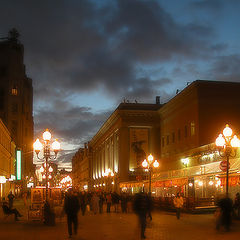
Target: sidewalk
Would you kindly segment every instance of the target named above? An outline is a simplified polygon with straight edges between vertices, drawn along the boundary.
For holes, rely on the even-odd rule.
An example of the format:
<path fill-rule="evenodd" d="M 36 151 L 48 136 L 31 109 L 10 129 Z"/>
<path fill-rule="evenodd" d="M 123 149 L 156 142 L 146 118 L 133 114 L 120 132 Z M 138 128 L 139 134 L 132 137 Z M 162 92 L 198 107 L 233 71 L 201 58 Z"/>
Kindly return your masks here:
<path fill-rule="evenodd" d="M 215 229 L 214 219 L 213 214 L 196 215 L 188 214 L 183 214 L 180 220 L 177 220 L 174 213 L 156 211 L 152 215 L 154 220 L 148 224 L 148 228 L 146 230 L 146 239 L 157 240 L 229 240 L 235 240 L 239 238 L 240 234 L 240 221 L 234 222 L 231 232 L 226 232 L 222 229 L 219 233 Z M 78 236 L 72 239 L 81 240 L 139 240 L 139 234 L 138 221 L 134 213 L 127 214 L 117 213 L 106 213 L 94 215 L 89 212 L 85 216 L 81 216 L 79 213 L 79 229 Z M 0 240 L 41 240 L 45 239 L 58 240 L 64 240 L 68 237 L 67 233 L 66 216 L 61 221 L 57 221 L 56 226 L 46 226 L 39 222 L 28 222 L 25 217 L 19 222 L 15 222 L 13 218 L 9 218 L 4 222 L 1 215 L 0 226 Z"/>

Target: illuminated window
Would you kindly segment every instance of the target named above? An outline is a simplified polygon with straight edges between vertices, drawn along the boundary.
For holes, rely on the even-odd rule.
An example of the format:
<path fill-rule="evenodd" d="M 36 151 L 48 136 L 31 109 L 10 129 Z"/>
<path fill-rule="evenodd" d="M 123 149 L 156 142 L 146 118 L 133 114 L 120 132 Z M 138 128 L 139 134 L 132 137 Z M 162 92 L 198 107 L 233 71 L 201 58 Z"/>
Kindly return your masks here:
<path fill-rule="evenodd" d="M 195 134 L 195 123 L 193 122 L 191 122 L 191 136 L 194 136 Z"/>
<path fill-rule="evenodd" d="M 15 86 L 14 85 L 11 92 L 13 96 L 14 94 L 16 96 L 18 93 L 17 87 Z"/>

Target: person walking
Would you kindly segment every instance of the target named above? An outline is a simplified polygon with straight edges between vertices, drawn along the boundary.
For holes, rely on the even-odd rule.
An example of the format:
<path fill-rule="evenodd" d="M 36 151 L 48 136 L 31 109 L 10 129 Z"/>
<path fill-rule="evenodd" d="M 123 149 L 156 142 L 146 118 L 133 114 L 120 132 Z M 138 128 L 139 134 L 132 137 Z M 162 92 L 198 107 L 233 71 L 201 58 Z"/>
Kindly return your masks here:
<path fill-rule="evenodd" d="M 19 213 L 19 212 L 15 207 L 14 209 L 10 208 L 9 207 L 7 204 L 7 202 L 3 202 L 2 208 L 4 213 L 4 214 L 11 215 L 9 214 L 14 214 L 15 218 L 15 221 L 19 221 L 18 217 L 22 217 L 23 215 Z"/>
<path fill-rule="evenodd" d="M 79 202 L 77 196 L 73 194 L 73 190 L 71 189 L 69 189 L 67 194 L 65 198 L 64 204 L 64 208 L 65 212 L 67 215 L 67 221 L 69 238 L 72 238 L 72 225 L 73 223 L 74 230 L 74 234 L 77 235 L 78 225 L 78 212 L 80 208 Z"/>
<path fill-rule="evenodd" d="M 97 194 L 95 192 L 92 197 L 92 205 L 93 213 L 96 215 L 99 211 L 99 200 L 100 200 Z"/>
<path fill-rule="evenodd" d="M 13 201 L 15 197 L 12 193 L 12 191 L 10 191 L 8 195 L 9 207 L 9 209 L 12 209 L 13 205 Z"/>
<path fill-rule="evenodd" d="M 134 211 L 138 217 L 141 230 L 141 239 L 145 239 L 146 238 L 145 234 L 146 224 L 146 218 L 149 210 L 148 209 L 147 195 L 142 192 L 136 194 L 133 203 L 133 207 Z"/>
<path fill-rule="evenodd" d="M 180 219 L 180 215 L 181 209 L 183 206 L 183 199 L 180 194 L 179 191 L 174 199 L 174 205 L 176 209 L 176 215 L 177 219 Z"/>
<path fill-rule="evenodd" d="M 81 192 L 80 197 L 80 204 L 82 215 L 83 217 L 85 215 L 87 203 L 87 195 L 85 191 L 83 192 Z"/>
<path fill-rule="evenodd" d="M 107 209 L 107 213 L 110 213 L 111 203 L 112 205 L 112 199 L 111 192 L 106 195 Z"/>
<path fill-rule="evenodd" d="M 240 194 L 238 193 L 237 192 L 234 200 L 234 214 L 238 220 L 240 217 Z"/>

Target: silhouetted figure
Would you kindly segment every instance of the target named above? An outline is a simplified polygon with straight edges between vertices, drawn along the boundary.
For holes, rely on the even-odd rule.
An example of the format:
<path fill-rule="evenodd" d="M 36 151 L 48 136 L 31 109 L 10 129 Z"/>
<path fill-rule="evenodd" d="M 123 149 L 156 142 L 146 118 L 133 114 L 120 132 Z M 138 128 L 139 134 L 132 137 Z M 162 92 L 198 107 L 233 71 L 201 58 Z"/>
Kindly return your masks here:
<path fill-rule="evenodd" d="M 239 220 L 240 216 L 240 194 L 238 193 L 237 193 L 234 200 L 234 207 L 235 215 Z"/>
<path fill-rule="evenodd" d="M 82 215 L 83 217 L 85 214 L 87 203 L 87 196 L 86 192 L 82 192 L 80 195 L 80 204 Z"/>
<path fill-rule="evenodd" d="M 124 193 L 126 192 L 122 193 L 121 198 L 121 205 L 122 213 L 127 213 L 127 207 L 128 197 L 126 193 Z"/>
<path fill-rule="evenodd" d="M 13 209 L 9 208 L 8 204 L 7 206 L 7 202 L 3 202 L 2 208 L 4 213 L 4 214 L 8 215 L 13 214 L 15 215 L 15 221 L 19 221 L 18 217 L 22 217 L 22 216 L 16 208 Z"/>
<path fill-rule="evenodd" d="M 142 192 L 136 194 L 134 199 L 133 206 L 134 211 L 137 215 L 138 216 L 141 230 L 141 239 L 145 239 L 146 220 L 147 214 L 149 212 L 148 205 L 147 195 Z"/>
<path fill-rule="evenodd" d="M 70 189 L 69 188 L 68 193 L 65 198 L 64 205 L 64 209 L 67 215 L 67 219 L 68 229 L 69 238 L 73 237 L 72 236 L 72 225 L 73 223 L 74 230 L 74 234 L 77 235 L 78 223 L 78 212 L 80 208 L 79 202 L 77 196 L 74 195 L 72 189 Z"/>
<path fill-rule="evenodd" d="M 11 209 L 13 206 L 13 201 L 15 197 L 12 193 L 12 191 L 10 191 L 8 195 L 9 208 Z"/>
<path fill-rule="evenodd" d="M 104 200 L 104 196 L 103 193 L 100 193 L 99 196 L 99 213 L 103 213 L 103 205 L 105 198 Z"/>
<path fill-rule="evenodd" d="M 55 215 L 53 211 L 51 209 L 50 205 L 48 201 L 46 201 L 44 205 L 43 212 L 44 210 L 44 224 L 50 226 L 54 226 L 55 224 Z"/>
<path fill-rule="evenodd" d="M 99 211 L 99 198 L 97 194 L 95 192 L 92 197 L 92 207 L 94 214 L 97 214 Z"/>
<path fill-rule="evenodd" d="M 108 193 L 106 196 L 107 209 L 107 213 L 110 213 L 110 210 L 112 202 L 112 198 L 111 193 Z"/>
<path fill-rule="evenodd" d="M 219 229 L 221 224 L 222 225 L 225 227 L 226 231 L 228 231 L 230 230 L 231 222 L 231 216 L 233 207 L 233 203 L 231 199 L 229 197 L 225 197 L 221 199 L 220 199 L 217 204 L 220 209 L 221 212 L 219 224 L 215 227 L 218 229 Z"/>
<path fill-rule="evenodd" d="M 147 218 L 148 216 L 151 221 L 152 221 L 152 217 L 151 213 L 153 209 L 153 202 L 150 191 L 147 195 L 147 205 L 148 203 L 147 210 L 148 208 Z"/>
<path fill-rule="evenodd" d="M 177 193 L 176 197 L 174 199 L 174 205 L 176 209 L 176 215 L 177 219 L 180 219 L 180 215 L 181 209 L 183 206 L 183 199 L 180 194 L 181 193 Z"/>

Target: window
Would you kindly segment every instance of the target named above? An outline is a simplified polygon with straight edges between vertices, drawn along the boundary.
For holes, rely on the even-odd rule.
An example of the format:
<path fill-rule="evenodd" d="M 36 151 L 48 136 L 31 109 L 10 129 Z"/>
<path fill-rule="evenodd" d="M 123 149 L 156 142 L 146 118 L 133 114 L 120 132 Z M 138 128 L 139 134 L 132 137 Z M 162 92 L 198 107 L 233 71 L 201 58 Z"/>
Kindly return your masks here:
<path fill-rule="evenodd" d="M 17 96 L 18 93 L 17 88 L 16 86 L 12 88 L 11 94 Z"/>
<path fill-rule="evenodd" d="M 178 129 L 178 141 L 182 140 L 181 139 L 181 131 L 182 130 Z"/>
<path fill-rule="evenodd" d="M 184 136 L 187 137 L 188 133 L 187 125 L 185 125 L 184 132 Z"/>
<path fill-rule="evenodd" d="M 193 122 L 191 122 L 191 136 L 194 136 L 195 134 L 195 123 Z"/>
<path fill-rule="evenodd" d="M 165 144 L 164 140 L 164 137 L 162 137 L 162 146 L 163 148 Z"/>
<path fill-rule="evenodd" d="M 172 141 L 174 144 L 175 140 L 175 132 L 173 132 L 172 135 Z"/>

